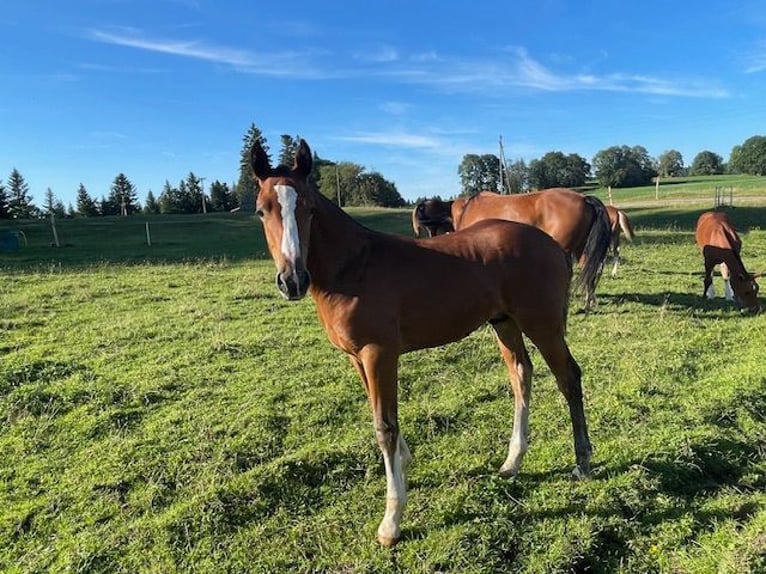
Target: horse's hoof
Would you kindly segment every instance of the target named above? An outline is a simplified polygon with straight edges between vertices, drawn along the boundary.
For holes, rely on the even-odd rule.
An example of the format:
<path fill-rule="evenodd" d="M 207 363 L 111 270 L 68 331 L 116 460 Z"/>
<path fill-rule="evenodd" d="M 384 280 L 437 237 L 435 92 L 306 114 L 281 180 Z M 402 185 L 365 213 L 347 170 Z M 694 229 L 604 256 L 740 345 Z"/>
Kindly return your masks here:
<path fill-rule="evenodd" d="M 382 546 L 387 548 L 391 548 L 397 544 L 399 540 L 398 536 L 394 538 L 383 535 L 378 532 L 377 540 Z"/>
<path fill-rule="evenodd" d="M 572 480 L 576 481 L 580 481 L 584 480 L 588 478 L 588 473 L 584 471 L 578 466 L 573 469 L 571 476 Z"/>
<path fill-rule="evenodd" d="M 506 467 L 504 466 L 499 469 L 498 474 L 501 478 L 506 479 L 511 479 L 515 478 L 518 474 L 518 469 L 511 467 Z"/>

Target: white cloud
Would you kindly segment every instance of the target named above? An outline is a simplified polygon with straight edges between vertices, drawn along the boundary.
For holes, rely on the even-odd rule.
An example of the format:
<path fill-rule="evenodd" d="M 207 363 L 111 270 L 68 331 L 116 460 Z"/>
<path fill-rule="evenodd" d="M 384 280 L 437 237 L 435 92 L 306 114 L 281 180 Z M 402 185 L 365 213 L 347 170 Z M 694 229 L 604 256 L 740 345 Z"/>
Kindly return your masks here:
<path fill-rule="evenodd" d="M 424 149 L 428 149 L 442 147 L 442 142 L 437 138 L 431 136 L 427 136 L 402 132 L 360 132 L 355 134 L 344 136 L 339 136 L 337 139 L 344 141 L 369 144 Z"/>
<path fill-rule="evenodd" d="M 262 75 L 314 79 L 321 77 L 337 77 L 335 73 L 329 72 L 326 76 L 310 62 L 314 54 L 302 54 L 294 52 L 287 52 L 266 54 L 212 45 L 199 41 L 186 41 L 149 38 L 137 30 L 130 28 L 120 28 L 112 30 L 90 29 L 87 34 L 90 39 L 104 43 L 148 51 L 201 60 L 230 66 L 242 72 L 253 73 Z"/>
<path fill-rule="evenodd" d="M 379 46 L 372 49 L 354 52 L 354 59 L 364 62 L 377 63 L 389 63 L 399 60 L 399 53 L 394 47 L 388 46 Z"/>
<path fill-rule="evenodd" d="M 420 52 L 407 57 L 394 47 L 386 45 L 355 53 L 345 69 L 336 57 L 330 62 L 322 62 L 327 53 L 320 50 L 306 50 L 299 52 L 259 53 L 201 42 L 150 38 L 130 27 L 110 30 L 96 29 L 88 31 L 88 37 L 96 41 L 148 51 L 201 60 L 230 66 L 241 72 L 261 75 L 305 79 L 326 79 L 372 77 L 426 86 L 447 91 L 501 93 L 518 88 L 552 92 L 575 91 L 608 91 L 668 96 L 718 99 L 729 97 L 728 91 L 710 82 L 698 80 L 665 79 L 646 75 L 618 72 L 599 75 L 591 71 L 567 74 L 550 69 L 529 55 L 525 48 L 515 47 L 503 51 L 497 59 L 469 60 L 439 56 L 434 52 Z M 766 70 L 766 48 L 752 62 L 747 72 Z"/>

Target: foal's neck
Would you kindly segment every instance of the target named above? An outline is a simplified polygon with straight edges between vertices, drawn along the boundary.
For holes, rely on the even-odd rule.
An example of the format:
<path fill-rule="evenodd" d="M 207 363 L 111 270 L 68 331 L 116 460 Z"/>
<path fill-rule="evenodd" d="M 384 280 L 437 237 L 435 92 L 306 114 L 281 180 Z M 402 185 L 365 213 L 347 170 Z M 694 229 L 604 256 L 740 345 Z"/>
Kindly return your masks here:
<path fill-rule="evenodd" d="M 361 272 L 365 259 L 364 254 L 368 252 L 370 239 L 376 233 L 361 225 L 330 200 L 317 192 L 316 211 L 313 217 L 307 260 L 307 266 L 312 278 L 312 285 L 316 290 L 330 293 L 339 291 L 341 282 L 348 281 L 348 276 Z"/>

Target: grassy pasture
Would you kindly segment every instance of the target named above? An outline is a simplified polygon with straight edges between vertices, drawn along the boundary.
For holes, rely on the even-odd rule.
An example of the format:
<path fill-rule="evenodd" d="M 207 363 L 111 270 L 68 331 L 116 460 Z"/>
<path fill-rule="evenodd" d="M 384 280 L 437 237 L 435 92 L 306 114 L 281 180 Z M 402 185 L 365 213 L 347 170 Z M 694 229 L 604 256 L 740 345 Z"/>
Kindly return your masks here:
<path fill-rule="evenodd" d="M 702 263 L 693 241 L 693 221 L 713 200 L 698 196 L 696 201 L 657 205 L 634 200 L 628 211 L 639 234 L 634 244 L 625 244 L 618 277 L 602 277 L 597 311 L 584 315 L 572 304 L 568 340 L 583 369 L 586 411 L 595 450 L 593 478 L 577 484 L 568 479 L 574 458 L 568 413 L 551 375 L 535 350 L 530 449 L 518 479 L 505 482 L 494 473 L 505 458 L 512 406 L 505 370 L 488 327 L 456 344 L 403 356 L 400 370 L 401 428 L 414 454 L 402 541 L 392 552 L 378 547 L 373 538 L 384 507 L 385 481 L 363 391 L 352 366 L 326 341 L 310 300 L 290 304 L 278 297 L 258 224 L 252 217 L 228 215 L 150 218 L 153 246 L 146 246 L 142 218 L 58 222 L 63 248 L 50 248 L 51 232 L 44 222 L 23 223 L 29 246 L 0 260 L 0 572 L 642 572 L 764 572 L 766 564 L 766 316 L 744 316 L 721 299 L 702 300 Z M 743 259 L 750 270 L 766 270 L 766 193 L 760 200 L 731 209 L 744 239 Z M 368 226 L 408 234 L 409 212 L 360 209 L 352 213 Z M 20 225 L 3 222 L 0 231 Z"/>

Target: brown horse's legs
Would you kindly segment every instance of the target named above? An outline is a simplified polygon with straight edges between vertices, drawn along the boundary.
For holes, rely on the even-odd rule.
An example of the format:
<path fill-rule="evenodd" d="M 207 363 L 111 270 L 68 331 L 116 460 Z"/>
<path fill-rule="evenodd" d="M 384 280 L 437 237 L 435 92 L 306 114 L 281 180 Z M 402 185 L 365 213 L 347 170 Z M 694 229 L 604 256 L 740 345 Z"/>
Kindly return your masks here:
<path fill-rule="evenodd" d="M 734 301 L 734 293 L 732 289 L 730 280 L 731 274 L 728 265 L 725 263 L 720 263 L 720 270 L 724 283 L 724 296 L 727 301 Z"/>
<path fill-rule="evenodd" d="M 498 472 L 503 477 L 512 477 L 518 474 L 524 456 L 527 450 L 529 407 L 531 395 L 531 386 L 533 367 L 524 344 L 521 332 L 513 320 L 508 319 L 494 325 L 496 336 L 501 353 L 507 366 L 515 403 L 512 435 L 509 445 L 508 456 Z"/>
<path fill-rule="evenodd" d="M 528 332 L 527 334 L 539 350 L 555 377 L 559 388 L 567 401 L 573 428 L 574 442 L 577 466 L 572 473 L 573 477 L 577 479 L 582 478 L 589 473 L 592 448 L 588 436 L 587 427 L 583 404 L 583 399 L 581 383 L 581 369 L 571 354 L 564 338 L 561 334 L 551 337 L 539 338 Z"/>
<path fill-rule="evenodd" d="M 713 274 L 714 264 L 710 264 L 706 259 L 705 264 L 705 272 L 703 286 L 703 298 L 713 299 L 716 296 L 714 287 L 713 286 Z"/>
<path fill-rule="evenodd" d="M 377 532 L 378 541 L 385 546 L 393 546 L 399 540 L 401 518 L 407 497 L 405 471 L 411 459 L 410 451 L 399 433 L 398 422 L 397 391 L 397 378 L 398 356 L 377 346 L 367 346 L 354 361 L 366 387 L 369 401 L 372 410 L 376 439 L 383 455 L 387 486 L 386 510 Z"/>
<path fill-rule="evenodd" d="M 613 267 L 611 273 L 611 277 L 616 277 L 618 268 L 620 261 L 620 246 L 619 248 L 620 240 L 620 231 L 618 226 L 613 232 L 612 239 L 612 249 L 614 261 L 613 262 Z"/>

